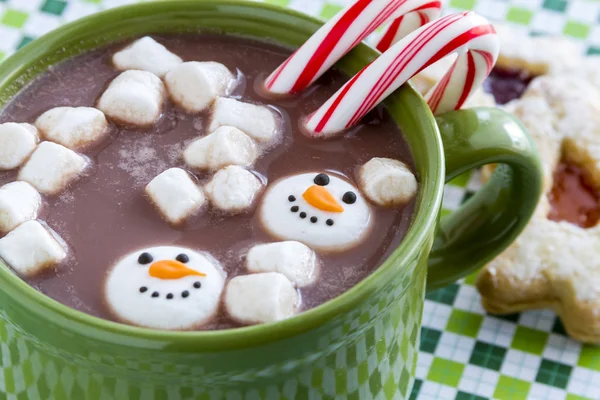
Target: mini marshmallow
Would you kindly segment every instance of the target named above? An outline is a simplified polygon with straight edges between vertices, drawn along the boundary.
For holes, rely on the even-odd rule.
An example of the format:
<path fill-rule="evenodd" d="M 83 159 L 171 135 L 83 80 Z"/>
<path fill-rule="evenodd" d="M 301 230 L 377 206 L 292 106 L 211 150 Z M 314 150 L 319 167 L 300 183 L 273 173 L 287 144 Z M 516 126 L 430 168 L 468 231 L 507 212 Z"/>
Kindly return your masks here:
<path fill-rule="evenodd" d="M 244 168 L 237 166 L 228 166 L 218 171 L 211 180 L 205 187 L 206 192 L 213 206 L 221 210 L 234 213 L 242 212 L 251 206 L 257 194 L 262 189 L 262 184 L 256 176 Z"/>
<path fill-rule="evenodd" d="M 37 131 L 35 127 L 29 124 L 9 123 L 0 124 L 0 170 L 8 170 L 16 168 L 22 165 L 36 147 L 38 142 Z"/>
<path fill-rule="evenodd" d="M 241 130 L 259 142 L 268 142 L 272 140 L 277 136 L 279 124 L 274 112 L 267 107 L 242 102 L 234 99 L 221 97 L 215 101 L 209 130 L 211 132 L 222 126 L 232 126 Z"/>
<path fill-rule="evenodd" d="M 97 107 L 109 117 L 118 122 L 140 126 L 145 126 L 153 124 L 160 116 L 165 96 L 165 89 L 161 80 L 155 75 L 147 71 L 129 70 L 122 73 L 113 80 L 98 101 Z"/>
<path fill-rule="evenodd" d="M 38 212 L 41 206 L 41 197 L 37 191 L 27 182 L 16 181 L 0 187 L 0 233 L 6 233 L 14 229 L 21 224 L 26 221 L 37 218 Z"/>
<path fill-rule="evenodd" d="M 199 169 L 216 170 L 229 165 L 233 165 L 248 166 L 253 164 L 258 155 L 255 143 L 250 137 L 235 127 L 224 126 L 219 128 L 212 133 L 191 143 L 184 152 L 184 161 L 191 167 Z"/>
<path fill-rule="evenodd" d="M 178 168 L 171 168 L 156 176 L 146 187 L 146 192 L 156 207 L 167 221 L 173 224 L 181 223 L 184 219 L 198 212 L 206 200 L 202 191 L 192 179 L 188 173 L 182 169 Z"/>
<path fill-rule="evenodd" d="M 369 200 L 378 205 L 390 207 L 401 206 L 409 202 L 416 194 L 418 186 L 415 176 L 404 163 L 396 160 L 385 158 L 373 158 L 362 166 L 359 171 L 359 179 L 362 191 Z"/>
<path fill-rule="evenodd" d="M 176 103 L 185 109 L 190 112 L 199 112 L 207 108 L 214 102 L 217 97 L 227 95 L 235 83 L 235 79 L 229 69 L 222 64 L 215 62 L 198 62 L 194 61 L 180 64 L 168 72 L 165 77 L 165 82 L 171 98 Z"/>
<path fill-rule="evenodd" d="M 47 268 L 49 268 L 61 262 L 67 255 L 65 249 L 57 239 L 57 234 L 51 231 L 36 220 L 31 220 L 23 223 L 0 240 L 0 257 L 18 274 L 22 276 L 32 276 Z"/>
<path fill-rule="evenodd" d="M 61 145 L 46 141 L 40 144 L 33 153 L 30 158 L 20 171 L 19 176 L 19 180 L 28 182 L 40 192 L 44 194 L 51 195 L 56 194 L 64 189 L 82 173 L 87 165 L 87 161 L 84 157 L 73 151 Z"/>
<path fill-rule="evenodd" d="M 297 311 L 299 304 L 299 297 L 291 282 L 282 274 L 275 272 L 270 272 L 240 276 L 231 279 L 226 288 L 224 298 L 225 307 L 231 318 L 242 324 L 253 324 L 279 321 L 293 316 Z"/>
<path fill-rule="evenodd" d="M 113 63 L 118 70 L 142 70 L 150 72 L 162 78 L 169 70 L 182 63 L 181 58 L 167 50 L 165 46 L 155 41 L 153 38 L 147 36 L 137 40 L 127 47 L 113 55 Z"/>
<path fill-rule="evenodd" d="M 278 272 L 284 275 L 294 284 L 299 287 L 307 286 L 315 281 L 318 275 L 317 270 L 318 265 L 316 256 L 313 250 L 302 243 L 294 241 L 279 242 L 255 245 L 249 251 L 246 258 L 247 266 L 248 271 L 252 273 L 263 272 Z"/>
<path fill-rule="evenodd" d="M 41 136 L 46 139 L 60 144 L 69 148 L 74 149 L 88 145 L 101 139 L 107 132 L 108 125 L 105 117 L 102 111 L 89 107 L 57 107 L 49 110 L 44 113 L 36 120 L 35 124 Z"/>
<path fill-rule="evenodd" d="M 136 325 L 158 329 L 180 330 L 197 327 L 214 317 L 218 310 L 226 277 L 217 262 L 209 256 L 187 248 L 168 246 L 159 246 L 136 251 L 119 260 L 109 272 L 104 289 L 106 302 L 117 318 Z"/>

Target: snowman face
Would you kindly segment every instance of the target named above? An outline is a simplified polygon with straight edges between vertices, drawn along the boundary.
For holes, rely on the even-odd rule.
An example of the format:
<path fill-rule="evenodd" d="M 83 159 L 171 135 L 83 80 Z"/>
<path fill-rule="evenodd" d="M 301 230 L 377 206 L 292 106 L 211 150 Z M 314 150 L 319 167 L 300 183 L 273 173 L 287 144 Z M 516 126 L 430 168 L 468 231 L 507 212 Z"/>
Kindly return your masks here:
<path fill-rule="evenodd" d="M 144 249 L 131 253 L 119 261 L 109 273 L 105 288 L 106 302 L 119 319 L 140 326 L 161 329 L 189 329 L 205 322 L 216 313 L 225 281 L 225 275 L 214 262 L 201 253 L 182 247 L 165 246 Z"/>
<path fill-rule="evenodd" d="M 259 211 L 260 218 L 263 228 L 277 238 L 284 240 L 297 240 L 317 250 L 328 251 L 343 251 L 361 242 L 370 228 L 371 220 L 371 209 L 358 190 L 347 181 L 331 174 L 315 172 L 291 176 L 277 181 L 269 187 L 262 200 Z"/>

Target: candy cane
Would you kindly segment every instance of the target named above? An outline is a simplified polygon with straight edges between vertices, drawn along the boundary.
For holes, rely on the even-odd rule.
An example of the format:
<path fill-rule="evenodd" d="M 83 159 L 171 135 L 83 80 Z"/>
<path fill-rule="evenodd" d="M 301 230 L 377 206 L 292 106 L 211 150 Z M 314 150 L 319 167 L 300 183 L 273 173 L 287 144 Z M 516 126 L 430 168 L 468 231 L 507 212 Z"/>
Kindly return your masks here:
<path fill-rule="evenodd" d="M 461 106 L 489 74 L 496 61 L 499 48 L 498 41 L 494 28 L 487 20 L 472 11 L 447 16 L 432 22 L 411 33 L 394 45 L 373 62 L 361 70 L 324 104 L 307 119 L 306 127 L 313 136 L 325 136 L 334 134 L 356 124 L 368 112 L 391 93 L 420 71 L 444 57 L 454 52 L 459 54 L 457 59 L 444 76 L 430 91 L 426 96 L 429 106 L 435 114 L 457 109 Z"/>
<path fill-rule="evenodd" d="M 426 24 L 438 16 L 438 15 L 431 19 L 431 12 L 425 12 L 428 10 L 424 9 L 419 11 L 414 12 L 403 15 L 394 20 L 385 30 L 383 34 L 377 42 L 376 47 L 380 52 L 384 52 L 395 43 L 413 31 Z M 430 3 L 431 6 L 437 8 L 438 4 Z"/>
<path fill-rule="evenodd" d="M 322 27 L 268 77 L 265 85 L 268 92 L 280 94 L 297 93 L 310 85 L 344 55 L 378 27 L 392 19 L 412 13 L 420 13 L 426 16 L 427 21 L 438 17 L 442 2 L 429 0 L 359 0 L 340 12 Z"/>

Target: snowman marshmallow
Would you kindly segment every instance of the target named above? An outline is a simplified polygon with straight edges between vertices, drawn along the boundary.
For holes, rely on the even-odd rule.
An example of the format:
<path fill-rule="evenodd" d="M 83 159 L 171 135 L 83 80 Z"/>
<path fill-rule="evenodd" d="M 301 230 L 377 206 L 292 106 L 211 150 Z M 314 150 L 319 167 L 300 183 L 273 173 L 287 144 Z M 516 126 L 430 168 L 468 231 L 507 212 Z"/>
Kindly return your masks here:
<path fill-rule="evenodd" d="M 124 257 L 110 270 L 105 286 L 105 293 L 107 304 L 119 319 L 140 326 L 159 329 L 174 330 L 190 329 L 205 323 L 217 312 L 225 280 L 225 275 L 216 262 L 203 254 L 187 248 L 168 246 L 161 246 L 136 251 Z"/>
<path fill-rule="evenodd" d="M 314 172 L 290 176 L 276 181 L 266 192 L 259 207 L 259 217 L 263 227 L 268 233 L 282 240 L 295 240 L 303 243 L 316 250 L 333 252 L 345 250 L 358 244 L 364 239 L 371 226 L 371 208 L 362 196 L 359 190 L 346 180 L 336 175 L 325 173 Z"/>

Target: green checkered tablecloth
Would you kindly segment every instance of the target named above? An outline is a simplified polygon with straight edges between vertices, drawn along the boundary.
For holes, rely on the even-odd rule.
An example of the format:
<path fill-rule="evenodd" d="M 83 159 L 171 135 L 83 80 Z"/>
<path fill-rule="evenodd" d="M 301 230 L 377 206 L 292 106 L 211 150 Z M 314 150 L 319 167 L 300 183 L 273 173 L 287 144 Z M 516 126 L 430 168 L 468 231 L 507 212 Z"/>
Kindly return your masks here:
<path fill-rule="evenodd" d="M 547 399 L 600 399 L 600 347 L 584 346 L 566 337 L 561 323 L 552 312 L 544 310 L 499 317 L 487 315 L 481 306 L 479 296 L 473 285 L 474 275 L 461 282 L 428 294 L 425 302 L 417 376 L 411 398 L 418 399 Z M 508 21 L 517 29 L 536 34 L 551 33 L 569 36 L 580 45 L 582 52 L 600 53 L 600 2 L 552 0 L 451 0 L 446 3 L 446 12 L 468 9 L 472 9 L 493 20 Z M 37 37 L 65 23 L 100 10 L 132 2 L 132 0 L 0 0 L 0 60 Z M 324 18 L 332 16 L 351 0 L 266 0 L 272 3 L 288 6 Z M 444 212 L 449 212 L 467 199 L 478 188 L 479 177 L 474 174 L 459 177 L 447 186 L 444 202 Z"/>

